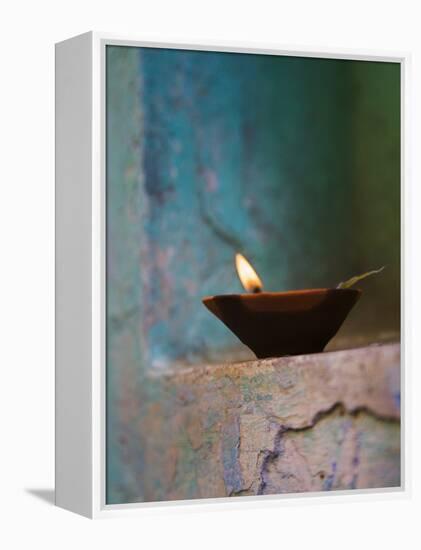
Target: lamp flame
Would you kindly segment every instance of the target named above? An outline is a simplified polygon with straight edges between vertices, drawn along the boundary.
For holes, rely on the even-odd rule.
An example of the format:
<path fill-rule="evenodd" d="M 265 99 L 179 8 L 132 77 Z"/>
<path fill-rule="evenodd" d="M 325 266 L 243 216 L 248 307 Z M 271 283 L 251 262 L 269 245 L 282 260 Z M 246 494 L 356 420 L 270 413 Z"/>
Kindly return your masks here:
<path fill-rule="evenodd" d="M 252 266 L 244 256 L 238 253 L 237 253 L 235 257 L 235 262 L 238 275 L 242 284 L 247 292 L 257 293 L 262 291 L 263 285 L 259 277 Z"/>

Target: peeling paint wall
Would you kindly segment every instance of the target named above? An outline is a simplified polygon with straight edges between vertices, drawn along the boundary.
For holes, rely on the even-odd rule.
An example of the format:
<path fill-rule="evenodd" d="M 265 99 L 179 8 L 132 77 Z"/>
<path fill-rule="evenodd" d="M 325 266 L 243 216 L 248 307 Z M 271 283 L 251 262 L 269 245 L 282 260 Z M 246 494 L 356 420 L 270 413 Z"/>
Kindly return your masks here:
<path fill-rule="evenodd" d="M 300 492 L 393 487 L 400 487 L 400 365 L 399 346 L 392 344 L 323 354 L 204 367 L 192 367 L 170 375 L 149 377 L 144 399 L 139 410 L 138 435 L 145 437 L 142 465 L 146 474 L 141 483 L 128 486 L 125 498 L 143 501 L 226 497 Z M 140 456 L 125 445 L 125 466 L 129 471 L 138 469 Z"/>
<path fill-rule="evenodd" d="M 255 264 L 268 290 L 329 286 L 359 272 L 387 263 L 385 273 L 364 283 L 365 293 L 340 335 L 374 342 L 385 334 L 399 333 L 399 122 L 399 65 L 361 62 L 107 46 L 107 469 L 108 497 L 114 502 L 143 499 L 146 455 L 151 452 L 151 436 L 140 429 L 146 402 L 159 408 L 159 394 L 147 377 L 174 367 L 252 357 L 236 338 L 200 304 L 203 295 L 242 291 L 233 267 L 233 254 L 240 250 Z M 192 455 L 186 446 L 184 459 L 186 470 Z M 228 461 L 233 449 L 228 444 L 223 460 Z M 228 435 L 234 436 L 236 427 L 227 425 Z M 136 465 L 128 460 L 136 455 Z"/>

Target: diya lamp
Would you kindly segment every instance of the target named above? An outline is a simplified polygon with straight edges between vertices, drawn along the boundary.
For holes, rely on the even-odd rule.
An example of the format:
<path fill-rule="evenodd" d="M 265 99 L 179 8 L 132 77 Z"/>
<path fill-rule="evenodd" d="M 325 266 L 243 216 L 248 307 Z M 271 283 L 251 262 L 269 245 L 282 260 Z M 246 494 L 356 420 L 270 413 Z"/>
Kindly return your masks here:
<path fill-rule="evenodd" d="M 361 296 L 361 290 L 350 288 L 357 281 L 383 269 L 372 271 L 348 280 L 334 288 L 295 290 L 283 292 L 264 292 L 261 280 L 254 269 L 244 256 L 237 254 L 235 260 L 238 275 L 247 293 L 219 295 L 202 298 L 204 305 L 219 319 L 248 347 L 254 352 L 257 358 L 261 358 L 322 352 L 326 345 L 338 331 L 349 313 Z"/>

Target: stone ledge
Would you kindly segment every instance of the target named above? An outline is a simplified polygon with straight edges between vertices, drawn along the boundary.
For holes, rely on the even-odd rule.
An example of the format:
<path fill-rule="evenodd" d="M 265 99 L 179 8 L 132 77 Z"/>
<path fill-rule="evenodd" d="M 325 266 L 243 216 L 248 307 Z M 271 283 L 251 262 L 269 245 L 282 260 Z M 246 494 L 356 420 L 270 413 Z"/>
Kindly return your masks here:
<path fill-rule="evenodd" d="M 151 379 L 153 389 L 145 404 L 142 428 L 144 446 L 145 500 L 183 499 L 356 488 L 400 486 L 400 347 L 398 343 L 318 354 L 251 361 L 242 363 L 197 367 Z"/>
<path fill-rule="evenodd" d="M 311 422 L 314 416 L 324 410 L 328 410 L 336 403 L 342 403 L 345 408 L 351 412 L 358 408 L 367 408 L 379 416 L 400 418 L 400 345 L 396 343 L 308 355 L 296 356 L 214 365 L 191 367 L 161 376 L 164 384 L 174 384 L 178 389 L 183 386 L 205 390 L 209 384 L 216 384 L 223 379 L 229 379 L 233 385 L 248 380 L 257 393 L 253 397 L 264 402 L 264 390 L 277 393 L 281 399 L 279 403 L 268 405 L 273 399 L 266 399 L 265 411 L 295 428 L 302 427 Z M 304 389 L 312 395 L 310 400 L 298 399 Z M 288 417 L 282 417 L 282 409 L 287 406 L 289 411 Z M 291 407 L 296 413 L 296 420 L 291 413 Z"/>

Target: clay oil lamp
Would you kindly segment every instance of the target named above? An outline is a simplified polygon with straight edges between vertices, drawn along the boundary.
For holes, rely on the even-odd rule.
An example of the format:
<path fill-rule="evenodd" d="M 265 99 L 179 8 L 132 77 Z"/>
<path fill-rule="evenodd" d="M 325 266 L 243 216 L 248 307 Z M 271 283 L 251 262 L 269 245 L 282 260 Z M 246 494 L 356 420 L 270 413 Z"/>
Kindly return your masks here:
<path fill-rule="evenodd" d="M 239 338 L 241 342 L 251 349 L 258 358 L 262 358 L 323 352 L 326 345 L 336 334 L 349 313 L 361 296 L 361 290 L 350 288 L 357 281 L 381 270 L 372 271 L 339 284 L 337 288 L 312 289 L 281 292 L 264 292 L 261 280 L 253 268 L 243 255 L 237 254 L 235 260 L 238 275 L 247 293 L 241 294 L 229 294 L 206 297 L 202 300 L 205 306 Z"/>

